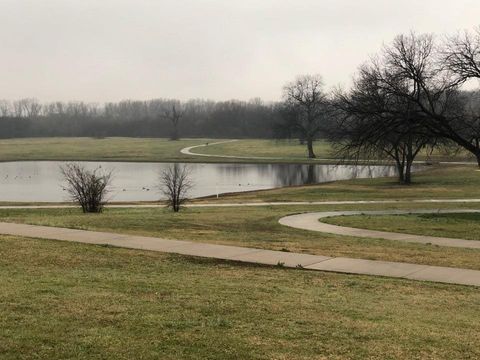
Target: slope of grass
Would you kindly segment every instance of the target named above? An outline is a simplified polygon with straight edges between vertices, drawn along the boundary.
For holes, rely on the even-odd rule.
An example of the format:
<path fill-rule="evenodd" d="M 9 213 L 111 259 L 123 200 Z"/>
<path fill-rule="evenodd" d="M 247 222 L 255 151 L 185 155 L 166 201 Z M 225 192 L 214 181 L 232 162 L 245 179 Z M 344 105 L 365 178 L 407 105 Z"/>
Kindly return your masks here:
<path fill-rule="evenodd" d="M 86 245 L 0 236 L 0 358 L 7 360 L 20 359 L 308 359 L 317 358 L 382 359 L 391 358 L 452 359 L 480 357 L 480 293 L 477 288 L 389 279 L 251 266 L 155 253 Z"/>
<path fill-rule="evenodd" d="M 220 202 L 231 202 L 264 201 L 268 202 L 281 201 L 316 201 L 339 200 L 374 200 L 397 199 L 417 199 L 440 198 L 448 199 L 457 198 L 480 198 L 480 172 L 477 167 L 473 166 L 433 166 L 413 175 L 413 185 L 399 185 L 395 178 L 359 179 L 344 181 L 338 181 L 324 184 L 282 188 L 244 193 L 227 194 L 220 197 Z"/>
<path fill-rule="evenodd" d="M 375 216 L 365 215 L 334 217 L 321 220 L 327 223 L 343 226 L 393 232 L 434 236 L 457 238 L 472 240 L 480 240 L 480 214 L 474 213 L 460 213 L 456 214 L 422 214 L 400 215 L 387 215 Z"/>

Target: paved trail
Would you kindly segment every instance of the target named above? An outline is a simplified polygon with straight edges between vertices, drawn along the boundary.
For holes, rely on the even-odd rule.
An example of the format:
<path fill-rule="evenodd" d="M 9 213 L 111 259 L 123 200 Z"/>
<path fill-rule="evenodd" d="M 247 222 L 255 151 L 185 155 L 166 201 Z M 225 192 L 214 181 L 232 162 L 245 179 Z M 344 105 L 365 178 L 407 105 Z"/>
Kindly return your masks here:
<path fill-rule="evenodd" d="M 480 286 L 480 271 L 474 270 L 424 265 L 406 263 L 379 261 L 305 254 L 232 246 L 209 244 L 121 234 L 22 224 L 6 223 L 0 223 L 0 233 L 10 235 L 103 245 L 107 244 L 113 246 L 170 253 L 268 265 L 280 265 L 286 267 L 321 271 L 380 276 L 465 285 Z"/>
<path fill-rule="evenodd" d="M 480 249 L 480 241 L 428 236 L 417 235 L 397 233 L 338 226 L 324 223 L 318 220 L 330 217 L 339 216 L 362 215 L 390 215 L 413 214 L 427 214 L 436 213 L 440 214 L 463 213 L 480 213 L 480 210 L 469 210 L 465 209 L 461 210 L 391 210 L 369 211 L 345 211 L 319 212 L 299 214 L 284 217 L 279 220 L 280 224 L 300 229 L 328 233 L 345 236 L 351 236 L 367 238 L 376 238 L 397 241 L 418 243 L 439 245 L 440 246 Z"/>
<path fill-rule="evenodd" d="M 385 200 L 351 200 L 343 201 L 315 201 L 269 202 L 230 203 L 210 202 L 186 204 L 185 206 L 191 208 L 216 207 L 241 207 L 278 206 L 303 206 L 326 205 L 357 205 L 380 204 L 397 204 L 412 203 L 427 204 L 450 203 L 480 203 L 480 199 L 422 199 L 412 200 L 408 199 L 402 200 L 387 199 Z M 0 205 L 0 209 L 47 209 L 78 208 L 78 206 L 69 204 L 45 205 Z M 104 206 L 107 208 L 163 208 L 166 206 L 162 204 L 113 204 L 115 203 Z"/>

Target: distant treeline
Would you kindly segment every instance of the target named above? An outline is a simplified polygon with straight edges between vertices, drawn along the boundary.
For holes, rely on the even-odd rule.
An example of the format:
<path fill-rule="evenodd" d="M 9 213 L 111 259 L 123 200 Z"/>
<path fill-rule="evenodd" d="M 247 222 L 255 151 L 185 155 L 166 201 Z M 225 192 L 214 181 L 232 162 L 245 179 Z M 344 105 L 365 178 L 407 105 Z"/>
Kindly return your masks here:
<path fill-rule="evenodd" d="M 158 99 L 146 101 L 133 101 L 129 100 L 101 105 L 81 102 L 59 102 L 43 104 L 34 99 L 22 99 L 14 102 L 0 100 L 0 138 L 29 137 L 51 137 L 55 136 L 78 137 L 98 137 L 117 136 L 140 137 L 170 137 L 173 125 L 168 114 L 174 104 L 181 113 L 178 129 L 180 137 L 246 138 L 271 138 L 275 136 L 275 126 L 279 121 L 278 103 L 265 103 L 258 99 L 246 102 L 235 100 L 218 102 L 205 100 L 191 100 L 184 102 L 166 99 Z"/>

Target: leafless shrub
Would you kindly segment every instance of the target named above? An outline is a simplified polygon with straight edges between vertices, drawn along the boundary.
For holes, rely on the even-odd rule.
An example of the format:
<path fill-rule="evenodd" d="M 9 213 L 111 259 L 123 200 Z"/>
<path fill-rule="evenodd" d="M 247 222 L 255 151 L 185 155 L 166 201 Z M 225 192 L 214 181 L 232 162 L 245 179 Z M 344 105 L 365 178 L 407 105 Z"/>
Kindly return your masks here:
<path fill-rule="evenodd" d="M 60 167 L 60 170 L 67 185 L 66 190 L 68 193 L 71 200 L 77 203 L 81 206 L 84 213 L 101 213 L 106 202 L 106 196 L 108 193 L 112 178 L 112 172 L 103 171 L 100 166 L 93 170 L 88 170 L 82 165 L 75 163 L 68 163 Z"/>
<path fill-rule="evenodd" d="M 193 183 L 190 178 L 191 174 L 190 168 L 186 165 L 173 164 L 161 172 L 160 177 L 160 189 L 162 193 L 167 199 L 167 206 L 171 208 L 174 212 L 178 212 L 183 204 L 188 200 L 188 192 L 193 187 Z"/>

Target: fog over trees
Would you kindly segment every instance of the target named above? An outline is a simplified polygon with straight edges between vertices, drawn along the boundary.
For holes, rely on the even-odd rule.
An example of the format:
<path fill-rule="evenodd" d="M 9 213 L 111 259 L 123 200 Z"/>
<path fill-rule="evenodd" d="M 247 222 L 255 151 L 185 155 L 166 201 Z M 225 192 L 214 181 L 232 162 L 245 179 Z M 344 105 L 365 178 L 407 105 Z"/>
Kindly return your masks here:
<path fill-rule="evenodd" d="M 172 99 L 156 99 L 144 101 L 127 100 L 114 103 L 99 104 L 79 102 L 58 102 L 42 104 L 35 99 L 26 98 L 15 101 L 0 100 L 0 138 L 25 137 L 72 136 L 104 137 L 109 136 L 153 137 L 175 138 L 186 137 L 241 138 L 269 138 L 273 136 L 275 124 L 279 116 L 274 103 L 265 103 L 258 99 L 247 101 L 232 100 L 228 101 L 215 101 L 196 99 L 183 102 Z"/>

